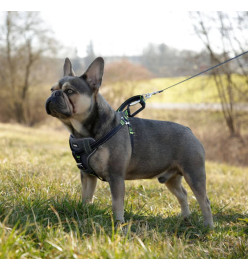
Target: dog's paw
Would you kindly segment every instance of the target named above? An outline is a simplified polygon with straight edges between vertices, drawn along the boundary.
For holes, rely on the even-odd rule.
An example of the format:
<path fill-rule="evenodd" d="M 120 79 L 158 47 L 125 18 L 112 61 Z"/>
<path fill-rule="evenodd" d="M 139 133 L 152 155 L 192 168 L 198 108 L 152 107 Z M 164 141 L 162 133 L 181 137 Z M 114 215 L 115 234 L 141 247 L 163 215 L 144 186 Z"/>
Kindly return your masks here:
<path fill-rule="evenodd" d="M 125 223 L 125 221 L 116 221 L 115 224 L 115 229 L 116 233 L 118 231 L 122 233 L 126 234 L 128 230 L 128 223 Z"/>

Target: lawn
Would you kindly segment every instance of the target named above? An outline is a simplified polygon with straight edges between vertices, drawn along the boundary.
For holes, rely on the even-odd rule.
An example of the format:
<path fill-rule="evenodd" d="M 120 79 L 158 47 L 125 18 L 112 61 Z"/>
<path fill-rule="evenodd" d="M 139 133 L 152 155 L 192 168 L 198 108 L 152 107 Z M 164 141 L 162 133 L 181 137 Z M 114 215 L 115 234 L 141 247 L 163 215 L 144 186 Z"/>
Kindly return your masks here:
<path fill-rule="evenodd" d="M 127 222 L 122 229 L 115 229 L 112 216 L 110 191 L 108 184 L 99 181 L 95 195 L 95 199 L 93 205 L 82 205 L 80 196 L 81 188 L 79 174 L 69 149 L 67 132 L 60 128 L 56 130 L 49 128 L 29 128 L 16 125 L 0 124 L 0 258 L 248 258 L 248 167 L 238 167 L 212 162 L 206 162 L 207 174 L 207 188 L 212 207 L 215 226 L 214 230 L 204 229 L 201 213 L 195 198 L 184 181 L 184 185 L 188 191 L 190 207 L 192 211 L 192 217 L 187 221 L 181 220 L 179 205 L 174 196 L 170 194 L 166 187 L 155 180 L 133 181 L 126 182 L 125 215 Z"/>
<path fill-rule="evenodd" d="M 159 103 L 191 103 L 195 104 L 204 103 L 220 103 L 220 99 L 218 93 L 213 77 L 207 75 L 203 76 L 199 76 L 192 79 L 167 90 L 162 94 L 158 94 L 152 97 L 148 102 Z M 111 89 L 111 91 L 116 93 L 112 98 L 116 98 L 116 96 L 123 96 L 123 95 L 127 98 L 133 95 L 145 94 L 164 89 L 188 78 L 186 77 L 172 77 L 170 78 L 157 78 L 149 79 L 141 81 L 131 81 L 119 82 L 112 84 L 107 84 L 107 89 Z M 246 89 L 246 85 L 245 78 L 239 76 L 234 74 L 233 76 L 233 80 L 237 86 L 241 89 Z M 244 102 L 244 100 L 237 95 L 238 93 L 236 89 L 233 94 L 233 97 L 236 102 Z M 223 84 L 226 83 L 224 78 Z"/>

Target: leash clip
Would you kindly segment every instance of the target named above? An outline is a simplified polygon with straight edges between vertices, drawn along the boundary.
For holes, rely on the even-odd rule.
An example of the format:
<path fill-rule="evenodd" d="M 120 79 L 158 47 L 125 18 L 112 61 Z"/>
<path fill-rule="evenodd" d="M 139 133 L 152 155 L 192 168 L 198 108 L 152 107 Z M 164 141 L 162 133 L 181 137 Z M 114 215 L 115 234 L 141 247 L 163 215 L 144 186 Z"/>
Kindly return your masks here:
<path fill-rule="evenodd" d="M 152 97 L 153 94 L 152 93 L 148 93 L 143 95 L 145 101 L 146 100 L 147 100 Z"/>

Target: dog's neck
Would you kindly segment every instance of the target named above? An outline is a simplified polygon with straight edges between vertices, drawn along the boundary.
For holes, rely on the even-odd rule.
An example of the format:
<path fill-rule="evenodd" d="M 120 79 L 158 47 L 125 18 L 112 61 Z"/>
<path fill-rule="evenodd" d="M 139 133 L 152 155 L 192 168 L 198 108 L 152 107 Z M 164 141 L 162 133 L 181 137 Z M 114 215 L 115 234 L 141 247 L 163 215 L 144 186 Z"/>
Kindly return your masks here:
<path fill-rule="evenodd" d="M 74 136 L 78 138 L 91 137 L 95 139 L 98 139 L 105 135 L 113 128 L 118 124 L 117 114 L 110 106 L 102 96 L 98 93 L 95 97 L 95 99 L 93 103 L 88 116 L 85 120 L 81 121 L 76 119 L 71 119 L 70 124 L 66 126 L 68 126 L 71 132 Z"/>

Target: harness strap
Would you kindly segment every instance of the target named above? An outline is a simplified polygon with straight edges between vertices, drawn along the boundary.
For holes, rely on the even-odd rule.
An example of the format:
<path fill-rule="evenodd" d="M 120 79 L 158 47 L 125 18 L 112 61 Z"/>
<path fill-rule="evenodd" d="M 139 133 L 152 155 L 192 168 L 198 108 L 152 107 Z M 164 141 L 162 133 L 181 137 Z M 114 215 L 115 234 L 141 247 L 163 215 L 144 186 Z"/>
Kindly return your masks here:
<path fill-rule="evenodd" d="M 134 144 L 134 140 L 133 135 L 134 133 L 131 125 L 129 119 L 129 111 L 127 110 L 126 109 L 123 113 L 124 120 L 124 124 L 122 121 L 123 121 L 121 118 L 121 123 L 122 125 L 126 124 L 128 127 L 129 132 L 130 136 L 131 143 L 132 153 L 133 153 Z"/>
<path fill-rule="evenodd" d="M 83 138 L 85 139 L 80 138 L 76 138 L 72 135 L 70 135 L 69 142 L 70 147 L 72 152 L 72 154 L 77 164 L 77 167 L 81 170 L 87 173 L 94 175 L 98 177 L 90 166 L 89 164 L 89 160 L 91 156 L 95 151 L 97 149 L 92 149 L 91 144 L 92 143 L 95 141 L 93 138 Z"/>
<path fill-rule="evenodd" d="M 90 158 L 100 145 L 104 144 L 107 141 L 119 131 L 123 126 L 127 125 L 129 131 L 131 143 L 132 151 L 133 152 L 134 143 L 133 140 L 133 135 L 134 133 L 128 118 L 127 112 L 125 111 L 126 112 L 121 112 L 122 114 L 120 122 L 120 124 L 108 132 L 107 134 L 96 141 L 92 138 L 76 138 L 72 135 L 70 136 L 69 143 L 72 153 L 73 156 L 77 163 L 77 167 L 84 172 L 93 175 L 97 177 L 102 181 L 106 181 L 107 180 L 103 179 L 97 175 L 91 167 L 89 163 Z"/>
<path fill-rule="evenodd" d="M 91 148 L 93 149 L 97 148 L 108 140 L 120 130 L 123 126 L 124 125 L 120 124 L 117 126 L 108 133 L 103 137 L 96 141 L 91 144 Z"/>

